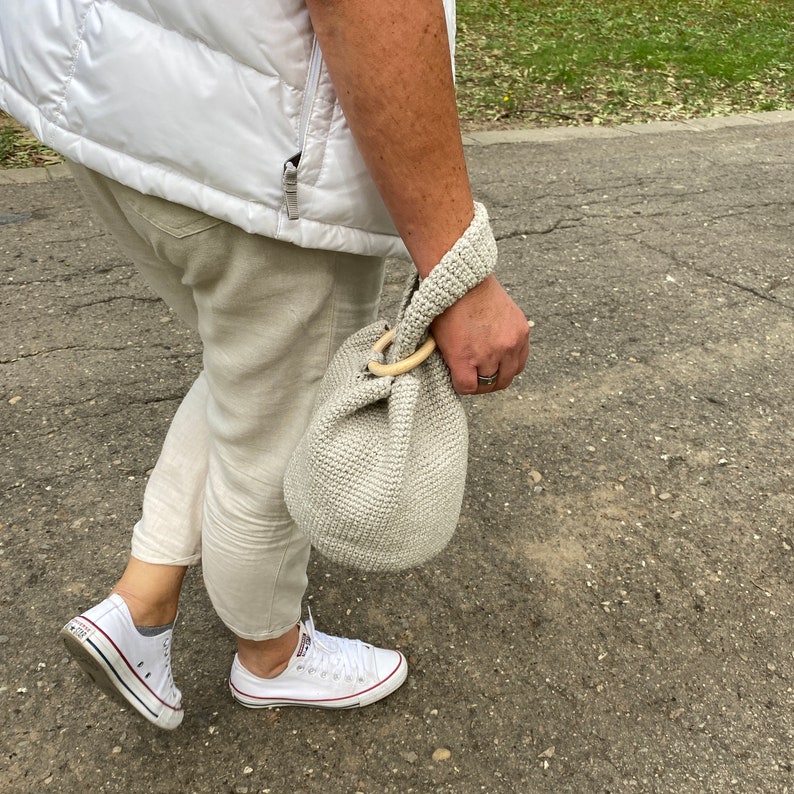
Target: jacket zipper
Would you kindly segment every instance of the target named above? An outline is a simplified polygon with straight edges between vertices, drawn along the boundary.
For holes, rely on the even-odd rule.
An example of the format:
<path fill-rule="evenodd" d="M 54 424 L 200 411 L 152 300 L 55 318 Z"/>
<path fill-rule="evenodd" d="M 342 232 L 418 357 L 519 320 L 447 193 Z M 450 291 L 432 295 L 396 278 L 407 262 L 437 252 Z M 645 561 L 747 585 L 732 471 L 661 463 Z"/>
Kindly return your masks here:
<path fill-rule="evenodd" d="M 290 220 L 295 220 L 300 217 L 297 192 L 298 186 L 298 169 L 305 145 L 310 114 L 319 85 L 323 59 L 316 37 L 312 45 L 307 82 L 299 122 L 299 151 L 284 163 L 282 177 L 282 187 L 287 211 L 287 215 Z"/>

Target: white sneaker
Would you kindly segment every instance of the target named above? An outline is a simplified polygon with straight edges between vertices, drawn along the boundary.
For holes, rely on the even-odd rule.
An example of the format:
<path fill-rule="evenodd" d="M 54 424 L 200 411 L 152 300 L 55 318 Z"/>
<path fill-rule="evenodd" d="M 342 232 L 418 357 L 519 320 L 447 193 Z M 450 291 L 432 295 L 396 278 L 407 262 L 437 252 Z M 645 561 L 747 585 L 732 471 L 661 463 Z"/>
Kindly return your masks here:
<path fill-rule="evenodd" d="M 285 670 L 273 678 L 259 678 L 246 670 L 235 655 L 229 682 L 232 695 L 239 703 L 250 708 L 264 708 L 284 706 L 301 706 L 334 709 L 354 708 L 371 704 L 391 694 L 406 680 L 408 663 L 399 651 L 376 648 L 360 641 L 330 636 L 317 631 L 310 616 L 305 624 L 301 623 L 298 644 Z"/>
<path fill-rule="evenodd" d="M 119 595 L 114 594 L 86 612 L 68 622 L 60 632 L 67 649 L 100 689 L 130 705 L 149 721 L 166 730 L 175 729 L 184 718 L 180 691 L 176 688 L 171 673 L 170 654 L 172 635 L 171 629 L 152 637 L 143 636 L 135 626 L 125 602 Z"/>

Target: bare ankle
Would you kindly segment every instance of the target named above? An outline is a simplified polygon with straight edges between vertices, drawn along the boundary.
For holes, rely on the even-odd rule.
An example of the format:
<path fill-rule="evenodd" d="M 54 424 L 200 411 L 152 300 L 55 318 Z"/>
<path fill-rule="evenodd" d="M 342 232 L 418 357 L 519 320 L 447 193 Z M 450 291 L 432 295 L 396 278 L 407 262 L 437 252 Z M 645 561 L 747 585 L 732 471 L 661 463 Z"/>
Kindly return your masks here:
<path fill-rule="evenodd" d="M 118 584 L 111 592 L 120 596 L 126 604 L 135 625 L 139 627 L 151 627 L 167 625 L 175 620 L 178 608 L 177 604 L 168 602 L 164 603 L 152 603 L 141 597 L 136 593 Z"/>
<path fill-rule="evenodd" d="M 121 578 L 112 591 L 123 598 L 129 609 L 134 623 L 138 626 L 157 626 L 166 625 L 175 619 L 181 587 L 187 568 L 183 566 L 164 565 L 145 562 L 131 557 Z"/>
<path fill-rule="evenodd" d="M 262 678 L 271 678 L 276 676 L 285 669 L 297 645 L 299 637 L 299 629 L 297 626 L 278 638 L 260 641 L 249 640 L 238 637 L 238 657 L 240 662 L 246 670 L 256 676 Z"/>

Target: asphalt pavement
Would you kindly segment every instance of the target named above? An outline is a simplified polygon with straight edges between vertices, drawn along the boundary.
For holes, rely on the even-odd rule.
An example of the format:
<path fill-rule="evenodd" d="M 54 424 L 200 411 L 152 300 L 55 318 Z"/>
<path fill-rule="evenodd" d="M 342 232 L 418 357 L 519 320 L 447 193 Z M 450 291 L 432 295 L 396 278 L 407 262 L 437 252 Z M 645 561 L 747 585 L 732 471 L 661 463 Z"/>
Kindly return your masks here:
<path fill-rule="evenodd" d="M 499 277 L 535 323 L 529 367 L 510 391 L 466 400 L 471 432 L 469 486 L 458 533 L 449 548 L 426 567 L 398 575 L 361 575 L 313 557 L 307 597 L 319 629 L 401 647 L 410 661 L 409 681 L 389 699 L 361 711 L 246 710 L 231 702 L 225 682 L 235 647 L 210 606 L 197 569 L 187 579 L 175 638 L 173 671 L 186 701 L 186 718 L 178 731 L 162 733 L 103 696 L 68 657 L 57 635 L 63 623 L 104 596 L 124 565 L 147 477 L 176 406 L 200 368 L 200 344 L 150 292 L 88 211 L 64 167 L 0 172 L 0 598 L 4 610 L 0 636 L 0 789 L 4 792 L 325 793 L 794 792 L 794 486 L 794 365 L 794 113 L 771 113 L 682 123 L 466 134 L 467 152 L 476 195 L 489 209 L 500 246 Z M 408 269 L 393 262 L 384 293 L 384 314 L 391 314 Z"/>

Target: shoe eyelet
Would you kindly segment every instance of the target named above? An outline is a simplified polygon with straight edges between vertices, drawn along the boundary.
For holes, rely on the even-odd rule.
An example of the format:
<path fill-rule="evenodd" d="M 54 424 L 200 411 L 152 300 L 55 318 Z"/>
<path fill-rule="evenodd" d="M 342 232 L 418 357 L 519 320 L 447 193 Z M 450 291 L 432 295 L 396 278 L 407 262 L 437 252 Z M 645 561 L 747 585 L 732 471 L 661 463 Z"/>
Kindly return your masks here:
<path fill-rule="evenodd" d="M 302 672 L 305 670 L 305 666 L 301 664 L 299 665 L 297 665 L 295 669 L 296 669 L 297 672 Z"/>
<path fill-rule="evenodd" d="M 327 671 L 322 671 L 320 675 L 320 676 L 322 679 L 326 679 L 328 678 L 328 674 Z"/>
<path fill-rule="evenodd" d="M 345 676 L 345 681 L 350 682 L 351 682 L 355 679 L 352 676 L 348 675 Z"/>
<path fill-rule="evenodd" d="M 333 680 L 335 681 L 339 681 L 341 678 L 342 677 L 338 674 L 334 674 L 333 676 Z"/>
<path fill-rule="evenodd" d="M 311 667 L 307 669 L 307 671 L 309 675 L 313 675 L 317 672 L 316 668 L 313 668 Z"/>

